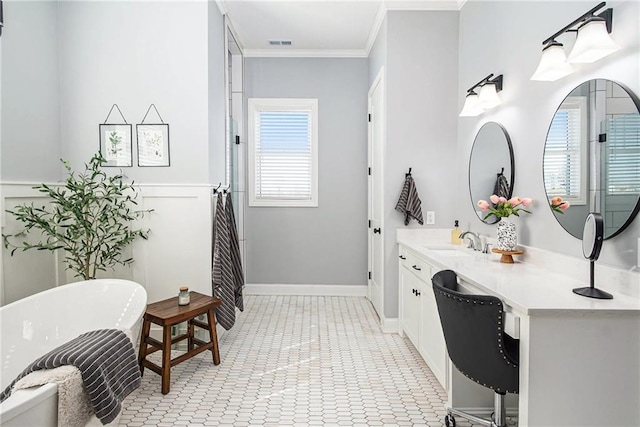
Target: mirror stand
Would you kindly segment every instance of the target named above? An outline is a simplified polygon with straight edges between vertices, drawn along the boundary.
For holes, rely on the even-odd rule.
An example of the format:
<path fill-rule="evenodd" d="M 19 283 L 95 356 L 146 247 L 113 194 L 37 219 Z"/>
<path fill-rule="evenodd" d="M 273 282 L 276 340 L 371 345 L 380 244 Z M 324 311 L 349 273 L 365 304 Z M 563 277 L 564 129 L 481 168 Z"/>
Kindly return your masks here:
<path fill-rule="evenodd" d="M 595 260 L 590 260 L 590 286 L 588 287 L 577 288 L 573 289 L 573 292 L 579 295 L 592 298 L 599 299 L 613 299 L 612 295 L 606 292 L 594 287 L 595 277 Z"/>
<path fill-rule="evenodd" d="M 604 236 L 604 222 L 601 214 L 594 212 L 590 212 L 585 221 L 582 240 L 583 254 L 586 258 L 590 260 L 590 287 L 574 288 L 573 292 L 579 295 L 591 298 L 600 299 L 613 299 L 612 295 L 595 287 L 595 261 L 598 259 L 602 245 Z"/>

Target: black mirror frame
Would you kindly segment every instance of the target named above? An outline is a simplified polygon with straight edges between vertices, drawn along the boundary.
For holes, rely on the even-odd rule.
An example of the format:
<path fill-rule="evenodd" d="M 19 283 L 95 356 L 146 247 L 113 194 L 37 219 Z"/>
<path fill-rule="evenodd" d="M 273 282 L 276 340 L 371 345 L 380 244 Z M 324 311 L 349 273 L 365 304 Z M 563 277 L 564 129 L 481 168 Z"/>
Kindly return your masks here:
<path fill-rule="evenodd" d="M 474 148 L 476 147 L 477 137 L 481 130 L 488 124 L 497 125 L 501 130 L 505 138 L 509 150 L 510 164 L 510 169 L 511 173 L 509 179 L 509 193 L 508 198 L 512 198 L 515 179 L 515 162 L 513 146 L 511 139 L 506 129 L 502 124 L 493 121 L 489 121 L 484 123 L 476 133 L 469 157 L 468 174 L 468 182 L 469 194 L 474 211 L 477 213 L 477 209 L 476 200 L 473 199 L 473 194 L 471 194 L 471 162 Z M 496 221 L 490 222 L 481 218 L 480 216 L 476 215 L 476 216 L 483 224 L 493 225 L 499 222 L 500 219 L 492 216 L 491 219 L 495 219 Z"/>
<path fill-rule="evenodd" d="M 548 202 L 548 197 L 544 180 L 544 153 L 546 150 L 546 143 L 553 120 L 558 109 L 570 94 L 580 86 L 593 80 L 601 80 L 610 81 L 621 87 L 630 97 L 639 113 L 640 115 L 640 98 L 631 90 L 625 85 L 617 81 L 603 78 L 601 79 L 592 79 L 586 80 L 575 86 L 563 99 L 560 103 L 549 124 L 545 138 L 545 143 L 543 153 L 542 169 L 543 185 Z M 634 208 L 630 213 L 623 225 L 618 228 L 615 232 L 608 236 L 604 236 L 604 240 L 610 239 L 622 233 L 634 220 L 640 210 L 640 195 L 639 195 Z M 550 206 L 549 206 L 553 216 L 565 231 L 570 235 L 582 241 L 582 236 L 577 236 L 572 233 L 560 222 Z"/>

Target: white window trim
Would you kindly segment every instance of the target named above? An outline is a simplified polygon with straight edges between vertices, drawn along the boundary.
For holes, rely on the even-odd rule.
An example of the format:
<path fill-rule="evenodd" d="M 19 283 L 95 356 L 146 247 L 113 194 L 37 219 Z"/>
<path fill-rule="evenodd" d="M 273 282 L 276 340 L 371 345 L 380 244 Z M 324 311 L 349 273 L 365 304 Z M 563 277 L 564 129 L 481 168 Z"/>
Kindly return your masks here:
<path fill-rule="evenodd" d="M 571 203 L 571 205 L 587 205 L 587 190 L 589 183 L 588 170 L 590 166 L 588 162 L 589 142 L 587 115 L 587 97 L 583 96 L 569 96 L 564 100 L 559 109 L 578 109 L 580 113 L 580 162 L 581 166 L 580 171 L 580 188 L 578 197 L 563 196 L 563 198 Z"/>
<path fill-rule="evenodd" d="M 249 199 L 249 206 L 272 207 L 318 207 L 318 99 L 285 98 L 248 98 L 248 127 Z M 255 125 L 256 113 L 264 111 L 311 111 L 311 200 L 270 199 L 260 199 L 256 197 L 255 174 L 255 153 L 256 145 L 255 136 L 256 132 Z"/>

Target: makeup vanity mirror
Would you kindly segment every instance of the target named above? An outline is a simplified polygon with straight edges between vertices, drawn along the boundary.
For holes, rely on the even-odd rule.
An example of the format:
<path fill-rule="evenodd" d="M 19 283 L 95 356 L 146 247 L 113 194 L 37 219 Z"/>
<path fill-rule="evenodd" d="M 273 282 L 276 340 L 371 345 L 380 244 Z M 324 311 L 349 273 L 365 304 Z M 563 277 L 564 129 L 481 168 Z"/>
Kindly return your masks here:
<path fill-rule="evenodd" d="M 480 129 L 475 138 L 470 157 L 469 166 L 469 186 L 472 205 L 479 219 L 488 224 L 494 224 L 500 220 L 493 215 L 484 221 L 483 217 L 487 213 L 478 210 L 477 205 L 478 200 L 488 200 L 492 194 L 511 198 L 514 181 L 514 161 L 513 150 L 510 138 L 507 132 L 500 124 L 493 122 L 487 122 Z"/>
<path fill-rule="evenodd" d="M 570 203 L 570 207 L 560 212 L 553 210 L 555 217 L 565 230 L 581 240 L 586 217 L 591 212 L 601 213 L 604 223 L 604 239 L 611 238 L 622 232 L 633 220 L 639 209 L 640 189 L 640 102 L 635 94 L 620 84 L 609 80 L 598 79 L 584 82 L 569 93 L 560 105 L 551 123 L 546 140 L 543 164 L 544 183 L 548 199 L 559 197 Z"/>

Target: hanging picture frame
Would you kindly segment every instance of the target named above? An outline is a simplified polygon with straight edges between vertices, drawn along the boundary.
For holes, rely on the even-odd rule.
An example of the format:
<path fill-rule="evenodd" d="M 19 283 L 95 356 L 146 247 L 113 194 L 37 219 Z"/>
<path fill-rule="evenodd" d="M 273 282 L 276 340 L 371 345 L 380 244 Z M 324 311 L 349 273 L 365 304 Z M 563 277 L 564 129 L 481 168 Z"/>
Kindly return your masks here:
<path fill-rule="evenodd" d="M 169 124 L 165 123 L 159 113 L 155 105 L 151 103 L 141 123 L 136 125 L 137 144 L 138 166 L 143 167 L 170 167 Z M 144 123 L 152 107 L 161 123 Z"/>
<path fill-rule="evenodd" d="M 128 124 L 117 104 L 113 104 L 103 124 L 99 124 L 99 147 L 101 155 L 105 158 L 106 162 L 103 166 L 108 167 L 132 167 L 132 125 Z M 111 113 L 115 107 L 125 123 L 117 124 L 108 123 Z"/>

